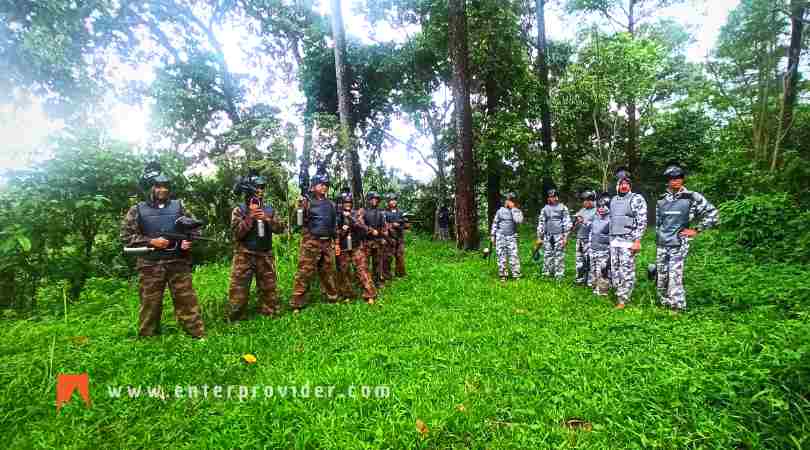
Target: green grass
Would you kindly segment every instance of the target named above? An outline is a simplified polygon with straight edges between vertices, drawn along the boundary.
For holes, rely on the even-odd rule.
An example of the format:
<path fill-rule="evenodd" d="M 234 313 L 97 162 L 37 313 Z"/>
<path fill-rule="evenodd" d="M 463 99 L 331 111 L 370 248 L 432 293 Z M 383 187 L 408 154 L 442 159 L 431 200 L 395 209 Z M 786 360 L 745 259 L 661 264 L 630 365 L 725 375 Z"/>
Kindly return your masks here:
<path fill-rule="evenodd" d="M 43 309 L 53 311 L 33 318 L 0 320 L 0 431 L 4 448 L 236 448 L 648 448 L 808 448 L 810 431 L 807 376 L 810 372 L 807 315 L 784 317 L 763 306 L 736 311 L 690 297 L 691 311 L 675 317 L 655 305 L 652 285 L 641 279 L 632 304 L 624 311 L 613 310 L 611 302 L 572 285 L 573 245 L 569 246 L 568 274 L 563 284 L 541 279 L 530 259 L 530 239 L 521 242 L 525 279 L 500 285 L 494 264 L 439 243 L 413 238 L 407 249 L 409 277 L 387 286 L 377 306 L 315 304 L 296 318 L 287 312 L 276 320 L 257 318 L 233 326 L 223 321 L 229 266 L 212 264 L 195 270 L 195 283 L 203 308 L 209 338 L 201 343 L 187 338 L 177 326 L 167 298 L 162 338 L 136 340 L 137 283 L 92 279 L 79 304 L 69 305 L 66 321 L 57 288 L 41 301 Z M 249 400 L 108 398 L 107 385 L 162 386 L 170 392 L 175 385 L 306 385 L 336 385 L 335 392 L 345 392 L 349 385 L 386 385 L 391 390 L 388 398 L 278 398 Z M 93 405 L 87 409 L 77 396 L 57 414 L 55 407 L 56 374 L 89 372 Z M 279 261 L 280 294 L 286 303 L 291 290 L 293 267 L 289 257 Z M 639 262 L 639 273 L 655 252 L 648 241 Z M 240 360 L 244 353 L 255 353 L 259 363 L 249 366 Z M 563 423 L 574 417 L 592 426 L 568 428 Z M 427 433 L 417 431 L 417 420 L 425 422 Z"/>

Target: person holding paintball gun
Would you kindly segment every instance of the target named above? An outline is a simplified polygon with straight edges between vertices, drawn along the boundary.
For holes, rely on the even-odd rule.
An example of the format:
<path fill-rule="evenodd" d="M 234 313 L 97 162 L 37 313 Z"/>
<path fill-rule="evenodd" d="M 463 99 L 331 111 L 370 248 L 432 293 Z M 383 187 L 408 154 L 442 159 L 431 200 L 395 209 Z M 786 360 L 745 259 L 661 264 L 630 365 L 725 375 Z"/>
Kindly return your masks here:
<path fill-rule="evenodd" d="M 251 282 L 255 275 L 259 295 L 257 313 L 269 317 L 275 316 L 280 310 L 277 291 L 277 277 L 272 245 L 274 233 L 282 233 L 286 226 L 277 216 L 273 207 L 265 201 L 266 179 L 252 172 L 248 177 L 240 177 L 234 187 L 234 195 L 243 197 L 244 202 L 234 208 L 231 217 L 231 229 L 235 243 L 230 278 L 228 320 L 233 321 L 243 320 L 246 314 Z"/>
<path fill-rule="evenodd" d="M 363 221 L 367 228 L 364 244 L 365 246 L 369 267 L 372 267 L 372 278 L 376 285 L 378 290 L 384 287 L 383 259 L 384 253 L 384 240 L 388 234 L 388 226 L 384 211 L 379 209 L 380 195 L 374 191 L 369 191 L 366 196 L 368 207 L 360 209 L 359 214 L 363 216 Z"/>
<path fill-rule="evenodd" d="M 586 190 L 579 195 L 583 202 L 583 207 L 576 213 L 575 218 L 574 227 L 577 228 L 577 233 L 575 257 L 576 265 L 576 274 L 575 283 L 578 284 L 593 287 L 592 279 L 589 277 L 590 271 L 590 240 L 591 224 L 596 212 L 594 205 L 596 194 L 594 191 Z"/>
<path fill-rule="evenodd" d="M 602 296 L 608 296 L 611 283 L 610 280 L 610 226 L 609 207 L 611 199 L 610 195 L 606 193 L 602 193 L 597 201 L 596 215 L 593 218 L 590 229 L 590 258 L 591 272 L 589 278 L 593 285 L 593 291 L 595 295 Z"/>
<path fill-rule="evenodd" d="M 310 185 L 310 198 L 304 197 L 299 200 L 299 208 L 302 221 L 302 237 L 299 252 L 298 270 L 295 276 L 292 297 L 289 303 L 295 314 L 306 306 L 306 295 L 311 279 L 318 272 L 321 288 L 330 303 L 338 302 L 338 296 L 335 283 L 335 250 L 334 241 L 336 236 L 337 220 L 337 214 L 336 205 L 326 197 L 330 182 L 327 174 L 319 171 L 312 179 Z"/>
<path fill-rule="evenodd" d="M 511 271 L 513 279 L 520 279 L 521 275 L 521 270 L 519 253 L 518 248 L 518 225 L 523 222 L 523 216 L 522 212 L 515 203 L 516 195 L 512 192 L 506 194 L 503 206 L 498 209 L 493 219 L 490 236 L 491 244 L 495 245 L 498 262 L 498 271 L 501 282 L 506 282 L 508 277 L 507 266 L 507 258 L 511 266 Z"/>
<path fill-rule="evenodd" d="M 564 275 L 565 264 L 564 266 L 565 248 L 567 243 L 568 235 L 572 228 L 571 218 L 568 208 L 560 202 L 555 188 L 552 187 L 546 190 L 546 204 L 541 211 L 538 220 L 536 245 L 543 245 L 545 257 L 544 256 L 543 276 L 552 276 L 557 280 L 561 280 Z"/>
<path fill-rule="evenodd" d="M 410 227 L 402 211 L 397 208 L 397 196 L 393 192 L 386 195 L 387 205 L 385 212 L 386 221 L 389 227 L 387 240 L 383 262 L 383 272 L 386 280 L 393 280 L 392 267 L 392 259 L 396 264 L 395 269 L 396 276 L 402 278 L 406 277 L 405 262 L 405 240 L 404 238 L 405 230 Z"/>
<path fill-rule="evenodd" d="M 125 247 L 138 247 L 137 267 L 140 277 L 140 303 L 138 333 L 140 337 L 159 335 L 164 293 L 167 284 L 171 293 L 178 322 L 192 338 L 204 338 L 205 331 L 197 296 L 192 284 L 191 255 L 192 241 L 199 237 L 198 233 L 188 228 L 198 228 L 202 224 L 193 220 L 179 200 L 170 198 L 170 179 L 164 174 L 158 163 L 151 163 L 146 167 L 140 183 L 147 192 L 147 199 L 129 209 L 122 223 L 120 237 Z"/>
<path fill-rule="evenodd" d="M 354 265 L 354 276 L 364 291 L 362 295 L 368 304 L 374 304 L 377 294 L 374 284 L 369 273 L 363 238 L 368 229 L 364 223 L 363 218 L 357 209 L 353 209 L 353 195 L 349 192 L 344 192 L 341 196 L 341 206 L 337 221 L 338 229 L 339 253 L 337 257 L 337 287 L 340 297 L 345 300 L 356 299 L 351 274 L 351 266 Z"/>

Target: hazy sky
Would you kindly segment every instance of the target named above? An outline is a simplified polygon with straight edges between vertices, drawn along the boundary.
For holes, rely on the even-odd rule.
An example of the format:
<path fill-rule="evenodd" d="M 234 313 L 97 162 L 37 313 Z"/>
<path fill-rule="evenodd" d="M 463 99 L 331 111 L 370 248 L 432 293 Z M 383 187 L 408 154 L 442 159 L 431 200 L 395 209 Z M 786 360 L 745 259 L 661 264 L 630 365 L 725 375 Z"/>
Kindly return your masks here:
<path fill-rule="evenodd" d="M 0 135 L 5 138 L 0 154 L 0 169 L 24 166 L 27 162 L 27 154 L 43 142 L 48 133 L 59 128 L 59 124 L 47 120 L 39 105 L 34 105 L 28 109 L 13 111 L 9 105 L 0 105 Z M 720 29 L 725 22 L 729 11 L 737 5 L 738 0 L 688 0 L 683 4 L 665 9 L 661 12 L 660 17 L 670 17 L 687 26 L 696 41 L 688 50 L 689 59 L 696 61 L 703 60 L 716 41 Z M 147 106 L 135 107 L 119 104 L 114 107 L 111 129 L 114 136 L 137 145 L 144 145 L 148 137 L 149 110 Z M 384 164 L 423 181 L 431 179 L 433 174 L 417 155 L 408 153 L 402 145 L 385 148 L 382 154 Z M 350 0 L 343 0 L 344 18 L 347 33 L 369 42 L 368 37 L 373 33 L 378 40 L 402 40 L 389 27 L 378 27 L 373 30 L 364 19 L 353 14 Z M 283 110 L 283 119 L 295 122 L 299 120 L 294 105 L 303 103 L 303 94 L 294 86 L 276 83 L 266 95 L 268 100 Z M 248 66 L 239 44 L 244 44 L 245 34 L 235 30 L 224 30 L 219 36 L 225 49 L 228 62 L 233 71 L 260 73 Z M 565 22 L 558 1 L 546 6 L 547 36 L 554 40 L 573 39 L 576 29 L 570 17 Z M 414 131 L 406 121 L 394 120 L 391 133 L 406 141 Z M 148 82 L 153 76 L 148 69 L 132 75 Z M 329 2 L 322 0 L 320 10 L 328 13 Z"/>

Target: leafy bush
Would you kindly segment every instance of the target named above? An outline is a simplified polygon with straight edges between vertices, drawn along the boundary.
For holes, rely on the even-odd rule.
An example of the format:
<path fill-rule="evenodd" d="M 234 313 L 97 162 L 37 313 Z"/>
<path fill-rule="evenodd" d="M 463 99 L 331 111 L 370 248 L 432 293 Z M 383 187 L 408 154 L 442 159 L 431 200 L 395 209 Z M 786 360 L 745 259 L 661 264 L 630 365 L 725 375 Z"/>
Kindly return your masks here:
<path fill-rule="evenodd" d="M 726 235 L 727 239 L 733 237 L 733 243 L 739 248 L 749 252 L 758 259 L 776 261 L 780 260 L 795 261 L 806 261 L 810 259 L 810 211 L 800 211 L 785 192 L 777 194 L 753 194 L 738 200 L 728 201 L 720 205 L 721 229 L 731 233 Z"/>

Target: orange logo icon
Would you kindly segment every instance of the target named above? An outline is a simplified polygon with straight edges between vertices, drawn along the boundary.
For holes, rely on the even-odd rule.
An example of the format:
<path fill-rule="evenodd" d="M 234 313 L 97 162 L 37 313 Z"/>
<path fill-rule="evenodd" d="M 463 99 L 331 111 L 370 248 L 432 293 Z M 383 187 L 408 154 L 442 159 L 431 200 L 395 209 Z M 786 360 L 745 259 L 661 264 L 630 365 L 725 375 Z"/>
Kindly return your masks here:
<path fill-rule="evenodd" d="M 70 402 L 73 392 L 78 389 L 79 393 L 85 404 L 89 407 L 91 403 L 89 391 L 89 377 L 87 373 L 81 374 L 58 374 L 57 380 L 56 405 L 58 412 L 64 404 Z"/>

